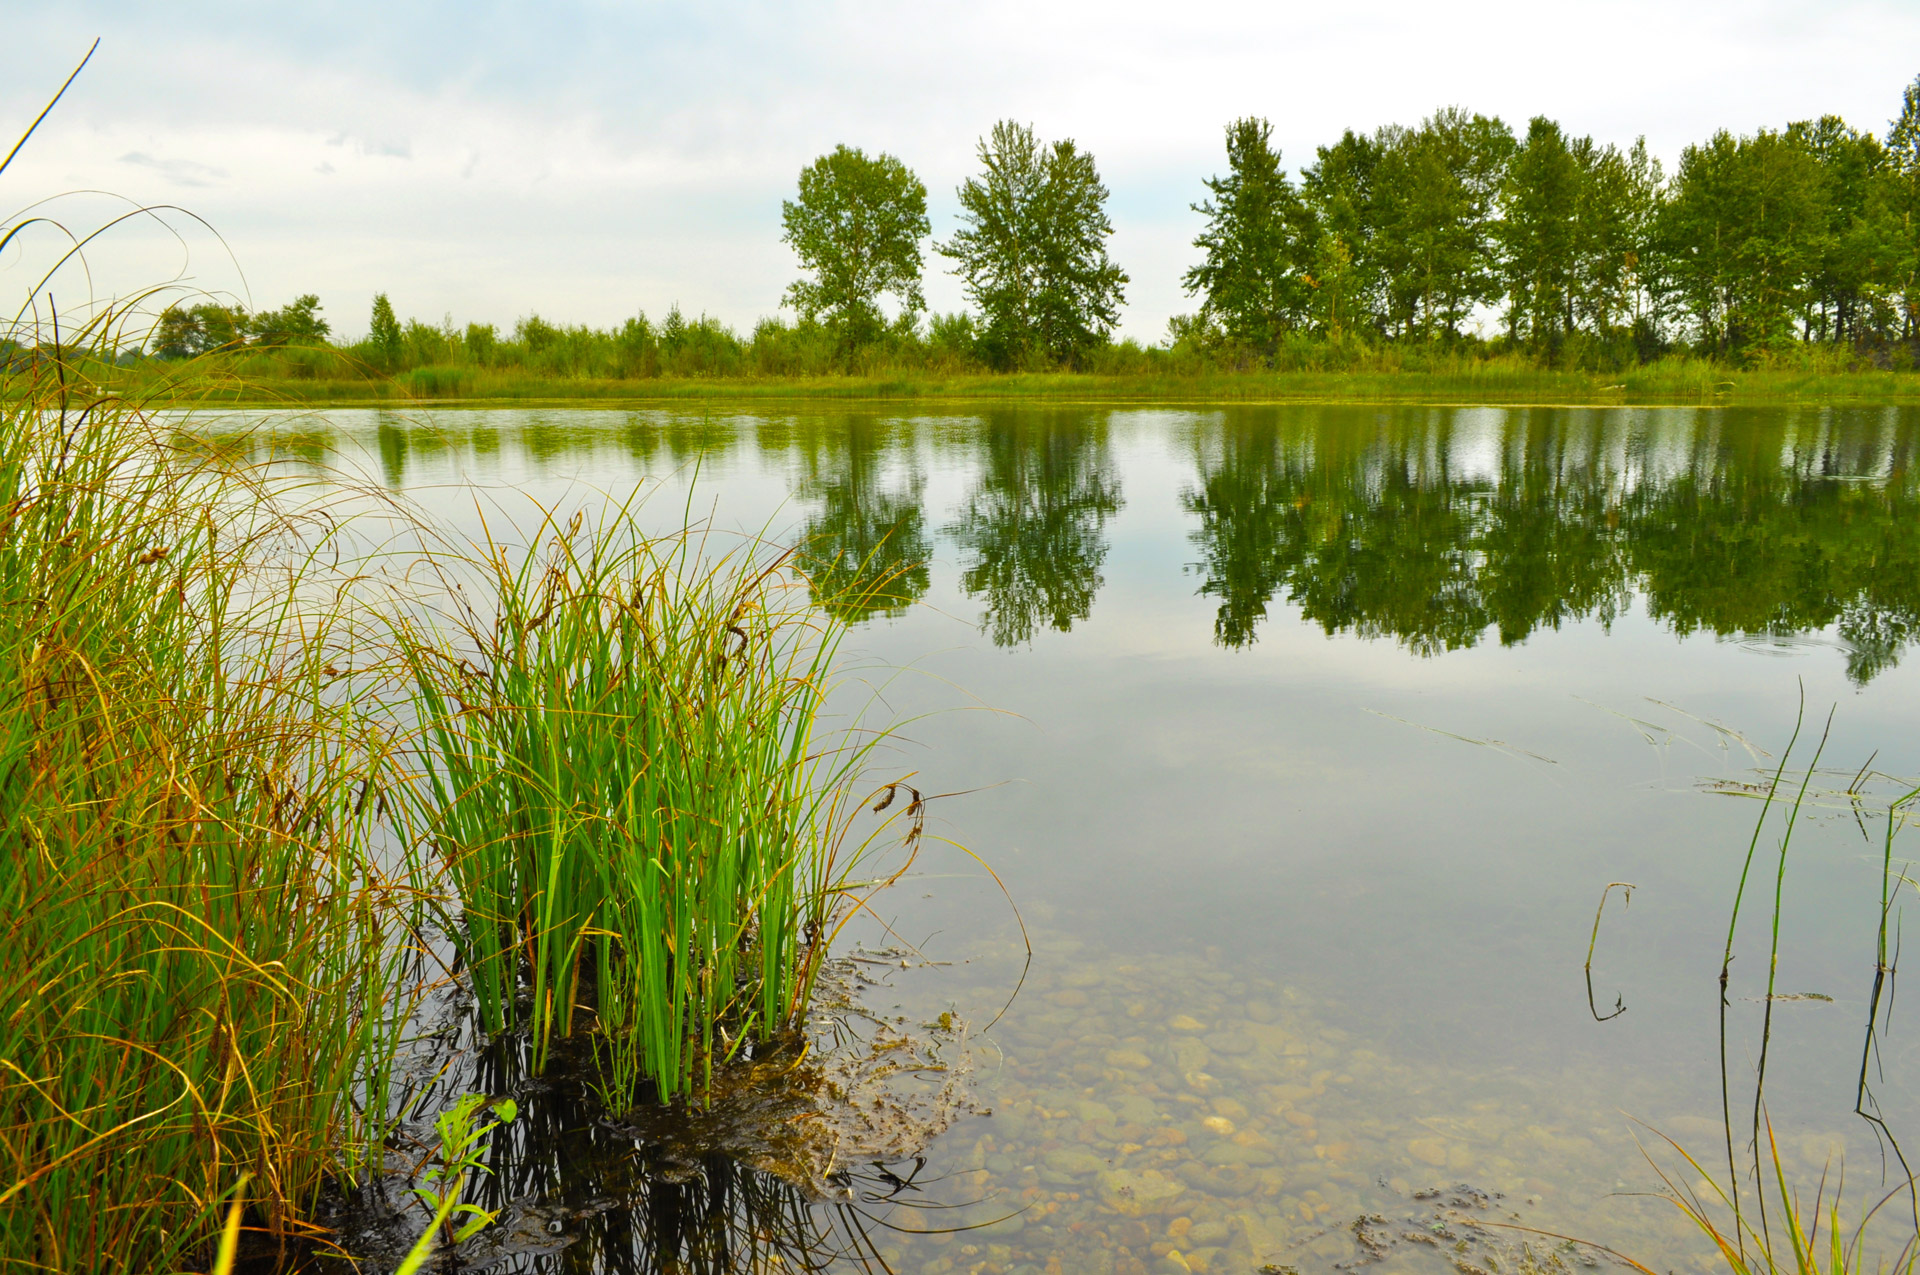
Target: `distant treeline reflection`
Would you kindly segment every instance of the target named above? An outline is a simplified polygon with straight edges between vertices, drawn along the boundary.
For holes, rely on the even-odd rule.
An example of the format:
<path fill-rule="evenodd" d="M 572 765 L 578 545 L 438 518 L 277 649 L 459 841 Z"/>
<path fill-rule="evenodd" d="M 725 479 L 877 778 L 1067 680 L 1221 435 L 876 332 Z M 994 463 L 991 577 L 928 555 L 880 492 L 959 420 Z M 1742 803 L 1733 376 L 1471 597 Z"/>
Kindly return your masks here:
<path fill-rule="evenodd" d="M 1192 473 L 1182 487 L 1198 593 L 1215 601 L 1214 640 L 1228 648 L 1250 647 L 1278 604 L 1334 633 L 1393 638 L 1423 656 L 1526 637 L 1576 620 L 1610 623 L 1633 603 L 1677 633 L 1786 636 L 1834 628 L 1858 684 L 1891 667 L 1920 630 L 1920 501 L 1913 460 L 1920 419 L 1896 409 L 1682 411 L 1288 407 L 1207 412 L 1175 428 Z M 1029 643 L 1043 628 L 1066 632 L 1094 612 L 1111 522 L 1124 505 L 1116 439 L 1144 437 L 1136 420 L 1103 410 L 1010 410 L 931 420 L 870 413 L 695 421 L 659 413 L 524 413 L 513 433 L 525 460 L 537 469 L 579 450 L 616 445 L 651 472 L 687 468 L 697 458 L 751 443 L 769 463 L 786 465 L 801 518 L 799 552 L 822 604 L 853 622 L 901 614 L 929 591 L 937 540 L 951 547 L 962 592 L 981 607 L 981 629 L 1002 647 Z M 390 485 L 456 451 L 480 463 L 502 443 L 492 429 L 403 427 L 397 417 L 379 429 L 379 454 Z M 925 507 L 928 472 L 966 473 L 964 495 L 943 512 Z M 317 461 L 332 445 L 323 435 L 276 441 Z"/>
<path fill-rule="evenodd" d="M 1503 428 L 1470 441 L 1498 448 L 1463 465 L 1455 412 L 1363 431 L 1284 426 L 1272 417 L 1228 422 L 1195 440 L 1200 477 L 1183 498 L 1198 521 L 1201 591 L 1220 600 L 1214 635 L 1225 646 L 1251 644 L 1272 600 L 1282 597 L 1327 631 L 1394 637 L 1423 655 L 1475 646 L 1491 632 L 1505 645 L 1572 620 L 1613 621 L 1636 595 L 1647 613 L 1679 633 L 1787 635 L 1835 627 L 1846 644 L 1849 676 L 1862 683 L 1893 664 L 1920 622 L 1920 511 L 1911 464 L 1913 429 L 1807 429 L 1808 421 L 1742 419 L 1729 429 L 1709 415 L 1689 437 L 1633 432 L 1616 416 L 1563 411 L 1504 412 Z"/>

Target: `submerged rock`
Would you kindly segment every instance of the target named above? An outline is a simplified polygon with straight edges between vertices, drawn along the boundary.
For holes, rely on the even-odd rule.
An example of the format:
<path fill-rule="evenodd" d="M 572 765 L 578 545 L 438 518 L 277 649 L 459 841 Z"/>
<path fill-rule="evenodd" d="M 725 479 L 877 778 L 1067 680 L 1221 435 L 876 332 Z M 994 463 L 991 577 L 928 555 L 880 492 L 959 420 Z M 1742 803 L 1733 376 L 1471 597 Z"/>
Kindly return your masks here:
<path fill-rule="evenodd" d="M 1125 1217 L 1138 1217 L 1157 1214 L 1165 1211 L 1171 1202 L 1188 1190 L 1186 1184 L 1157 1170 L 1136 1171 L 1122 1168 L 1102 1172 L 1098 1179 L 1102 1202 L 1109 1208 Z"/>

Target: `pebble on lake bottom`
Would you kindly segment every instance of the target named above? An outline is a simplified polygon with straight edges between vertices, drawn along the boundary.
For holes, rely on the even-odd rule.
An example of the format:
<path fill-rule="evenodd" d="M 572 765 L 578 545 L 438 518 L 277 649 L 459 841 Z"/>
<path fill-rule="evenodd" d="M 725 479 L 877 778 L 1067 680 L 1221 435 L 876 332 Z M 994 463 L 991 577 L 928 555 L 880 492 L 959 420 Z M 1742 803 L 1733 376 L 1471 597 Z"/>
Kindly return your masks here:
<path fill-rule="evenodd" d="M 1278 981 L 1229 973 L 1199 955 L 1134 964 L 1094 964 L 1071 942 L 1037 954 L 1027 987 L 989 1037 L 999 1057 L 981 1068 L 979 1098 L 993 1113 L 960 1122 L 931 1152 L 924 1202 L 947 1207 L 893 1211 L 895 1269 L 915 1275 L 1243 1273 L 1289 1267 L 1308 1272 L 1358 1260 L 1381 1268 L 1540 1275 L 1582 1264 L 1573 1251 L 1487 1225 L 1513 1223 L 1597 1240 L 1676 1270 L 1690 1270 L 1701 1243 L 1661 1200 L 1622 1198 L 1615 1181 L 1637 1157 L 1629 1124 L 1617 1110 L 1576 1111 L 1564 1084 L 1545 1092 L 1511 1076 L 1449 1073 L 1431 1059 L 1405 1061 L 1361 1045 L 1324 1010 Z M 1641 1173 L 1635 1190 L 1658 1188 L 1650 1172 Z"/>

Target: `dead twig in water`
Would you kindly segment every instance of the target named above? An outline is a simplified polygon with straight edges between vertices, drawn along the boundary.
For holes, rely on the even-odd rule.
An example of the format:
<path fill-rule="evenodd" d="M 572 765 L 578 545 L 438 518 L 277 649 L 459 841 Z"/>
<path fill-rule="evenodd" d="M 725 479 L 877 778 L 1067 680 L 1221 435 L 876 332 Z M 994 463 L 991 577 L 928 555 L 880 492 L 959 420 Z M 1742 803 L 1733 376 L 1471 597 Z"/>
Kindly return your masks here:
<path fill-rule="evenodd" d="M 1638 887 L 1633 883 L 1614 881 L 1604 887 L 1602 897 L 1597 908 L 1584 969 L 1590 1011 L 1596 1022 L 1604 1022 L 1622 1015 L 1625 1010 L 1623 996 L 1616 994 L 1616 1005 L 1612 1012 L 1603 1016 L 1599 1014 L 1595 1001 L 1591 973 L 1591 966 L 1604 909 L 1613 889 L 1620 887 L 1623 891 L 1623 907 L 1630 907 L 1632 891 Z"/>

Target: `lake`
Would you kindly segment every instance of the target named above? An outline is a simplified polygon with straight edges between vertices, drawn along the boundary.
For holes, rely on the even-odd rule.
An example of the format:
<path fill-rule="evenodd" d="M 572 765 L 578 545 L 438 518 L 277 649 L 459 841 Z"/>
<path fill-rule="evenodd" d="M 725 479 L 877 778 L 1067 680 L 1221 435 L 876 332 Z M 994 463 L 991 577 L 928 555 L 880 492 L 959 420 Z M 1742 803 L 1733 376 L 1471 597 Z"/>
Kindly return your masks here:
<path fill-rule="evenodd" d="M 1733 901 L 1765 787 L 1806 707 L 1790 778 L 1832 722 L 1781 876 L 1778 819 L 1760 836 L 1728 991 L 1729 1086 L 1738 1127 L 1750 1125 L 1776 883 L 1782 900 L 1765 1095 L 1786 1173 L 1809 1194 L 1844 1162 L 1850 1221 L 1900 1177 L 1892 1151 L 1855 1111 L 1874 969 L 1888 803 L 1919 775 L 1920 411 L 1889 409 L 1630 409 L 1277 406 L 1222 409 L 332 410 L 305 417 L 220 416 L 290 460 L 364 474 L 467 530 L 508 527 L 528 497 L 561 509 L 645 490 L 645 516 L 664 529 L 694 517 L 801 545 L 847 620 L 859 676 L 906 725 L 896 759 L 932 795 L 930 841 L 859 941 L 923 953 L 873 994 L 912 1017 L 950 1010 L 969 1023 L 982 1113 L 958 1122 L 904 1185 L 868 1175 L 859 1209 L 829 1218 L 849 1247 L 910 1273 L 1330 1269 L 1556 1270 L 1589 1261 L 1540 1231 L 1604 1243 L 1659 1270 L 1710 1270 L 1719 1259 L 1658 1192 L 1643 1146 L 1690 1186 L 1666 1133 L 1724 1176 L 1717 981 Z M 667 1270 L 686 1214 L 584 1179 L 519 1202 L 567 1247 L 513 1256 L 497 1270 Z M 1920 1131 L 1915 1041 L 1897 1005 L 1867 1076 L 1894 1134 Z"/>

